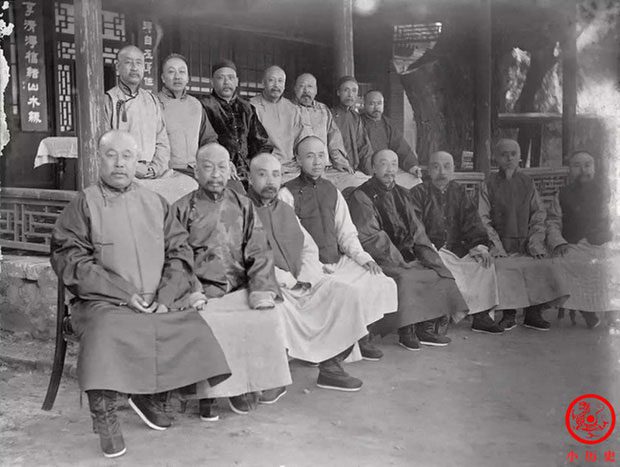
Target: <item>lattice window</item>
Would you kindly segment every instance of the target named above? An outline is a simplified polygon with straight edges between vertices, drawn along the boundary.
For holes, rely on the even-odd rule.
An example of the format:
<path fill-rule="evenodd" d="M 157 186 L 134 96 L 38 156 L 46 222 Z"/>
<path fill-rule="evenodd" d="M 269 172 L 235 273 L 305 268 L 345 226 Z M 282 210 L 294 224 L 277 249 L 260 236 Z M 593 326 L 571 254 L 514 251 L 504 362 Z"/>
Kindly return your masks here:
<path fill-rule="evenodd" d="M 125 14 L 103 10 L 102 14 L 103 18 L 102 23 L 102 29 L 103 39 L 115 41 L 124 42 L 126 37 L 125 24 Z"/>
<path fill-rule="evenodd" d="M 72 98 L 73 94 L 73 78 L 72 67 L 70 63 L 57 64 L 58 103 L 57 101 L 58 120 L 57 124 L 60 132 L 64 134 L 74 130 L 74 114 Z"/>
<path fill-rule="evenodd" d="M 60 34 L 68 34 L 73 35 L 75 34 L 74 19 L 74 8 L 72 4 L 67 3 L 55 2 L 55 24 L 56 32 Z"/>

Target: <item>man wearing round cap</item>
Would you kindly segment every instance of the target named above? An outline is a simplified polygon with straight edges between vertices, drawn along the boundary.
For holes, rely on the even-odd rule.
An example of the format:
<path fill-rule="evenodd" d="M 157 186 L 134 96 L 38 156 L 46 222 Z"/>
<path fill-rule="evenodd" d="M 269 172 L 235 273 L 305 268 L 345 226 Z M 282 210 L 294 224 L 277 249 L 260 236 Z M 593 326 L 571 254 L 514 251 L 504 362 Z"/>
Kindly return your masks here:
<path fill-rule="evenodd" d="M 259 120 L 253 107 L 248 101 L 238 96 L 237 90 L 239 82 L 235 64 L 229 60 L 223 60 L 212 66 L 212 82 L 213 90 L 211 94 L 201 99 L 201 103 L 206 110 L 208 118 L 218 135 L 218 142 L 227 149 L 240 179 L 246 180 L 249 169 L 249 160 L 255 155 L 262 152 L 271 153 L 273 148 L 269 141 L 268 134 Z"/>

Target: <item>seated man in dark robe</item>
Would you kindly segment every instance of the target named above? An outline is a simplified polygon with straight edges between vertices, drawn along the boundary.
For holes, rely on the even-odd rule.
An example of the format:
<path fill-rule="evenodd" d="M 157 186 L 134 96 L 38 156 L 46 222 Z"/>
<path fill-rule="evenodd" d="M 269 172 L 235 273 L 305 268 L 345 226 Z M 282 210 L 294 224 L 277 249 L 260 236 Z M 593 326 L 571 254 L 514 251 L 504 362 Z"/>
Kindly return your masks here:
<path fill-rule="evenodd" d="M 357 231 L 351 219 L 345 199 L 338 189 L 329 181 L 323 178 L 328 158 L 327 146 L 318 136 L 308 136 L 300 141 L 295 148 L 296 157 L 301 169 L 300 176 L 286 183 L 277 196 L 292 206 L 303 227 L 310 233 L 319 250 L 319 258 L 325 270 L 338 276 L 339 280 L 355 286 L 358 294 L 363 294 L 363 300 L 373 300 L 380 311 L 389 312 L 394 310 L 394 282 L 384 275 L 372 256 L 365 251 L 359 241 Z M 371 343 L 369 334 L 358 341 L 362 359 L 373 361 L 381 359 L 383 355 L 382 351 Z"/>
<path fill-rule="evenodd" d="M 609 209 L 610 197 L 605 181 L 595 177 L 596 172 L 594 159 L 589 153 L 581 151 L 573 154 L 569 161 L 569 184 L 559 190 L 548 212 L 547 219 L 547 243 L 566 281 L 571 294 L 563 306 L 567 309 L 581 311 L 588 327 L 593 329 L 601 323 L 595 312 L 606 312 L 618 309 L 618 292 L 613 292 L 619 290 L 620 252 L 611 243 L 613 236 Z"/>
<path fill-rule="evenodd" d="M 219 418 L 212 411 L 213 398 L 226 397 L 232 412 L 246 415 L 252 407 L 253 393 L 278 388 L 263 396 L 258 402 L 272 403 L 280 397 L 291 380 L 286 353 L 285 338 L 279 315 L 281 296 L 275 277 L 273 255 L 267 243 L 264 230 L 251 200 L 226 186 L 230 176 L 230 159 L 228 151 L 216 142 L 200 148 L 197 155 L 196 175 L 200 188 L 177 201 L 173 207 L 175 214 L 189 233 L 189 244 L 194 251 L 195 273 L 199 281 L 198 288 L 210 299 L 200 313 L 213 330 L 224 351 L 233 375 L 225 382 L 215 387 L 205 384 L 197 384 L 201 420 L 210 421 Z"/>
<path fill-rule="evenodd" d="M 490 174 L 480 188 L 479 213 L 492 243 L 491 254 L 496 258 L 495 263 L 498 279 L 499 301 L 498 309 L 503 310 L 503 316 L 499 324 L 505 331 L 516 328 L 516 308 L 524 308 L 524 327 L 546 332 L 550 327 L 550 323 L 543 318 L 542 312 L 544 307 L 556 302 L 564 300 L 568 294 L 567 289 L 551 259 L 546 258 L 545 237 L 545 223 L 546 213 L 532 179 L 518 170 L 521 154 L 519 144 L 512 139 L 500 139 L 495 147 L 494 155 L 499 167 L 499 172 Z"/>
<path fill-rule="evenodd" d="M 451 154 L 442 151 L 431 154 L 428 166 L 430 179 L 412 188 L 410 192 L 417 216 L 422 222 L 429 238 L 438 251 L 443 262 L 454 276 L 457 284 L 469 308 L 469 314 L 473 315 L 472 331 L 501 334 L 504 330 L 498 326 L 489 315 L 489 311 L 498 305 L 498 294 L 495 270 L 489 250 L 490 242 L 475 205 L 467 193 L 464 186 L 453 180 L 454 172 L 454 162 Z M 448 320 L 444 316 L 441 325 Z"/>
<path fill-rule="evenodd" d="M 351 282 L 337 273 L 325 273 L 319 258 L 319 250 L 312 238 L 299 222 L 292 207 L 277 198 L 281 183 L 282 171 L 280 163 L 276 157 L 269 154 L 262 154 L 255 157 L 250 163 L 250 183 L 249 196 L 253 201 L 264 226 L 269 243 L 274 253 L 276 276 L 284 298 L 282 318 L 284 322 L 289 356 L 309 362 L 320 362 L 317 384 L 321 388 L 355 392 L 361 388 L 363 382 L 347 374 L 340 364 L 350 353 L 356 341 L 367 334 L 367 326 L 380 319 L 384 314 L 396 311 L 396 285 L 392 281 L 393 304 L 381 304 L 381 294 L 376 294 L 363 283 Z"/>
<path fill-rule="evenodd" d="M 157 430 L 164 430 L 172 424 L 162 405 L 163 393 L 204 380 L 214 384 L 227 378 L 230 373 L 225 357 L 210 328 L 192 307 L 205 302 L 202 293 L 191 293 L 194 281 L 192 252 L 187 242 L 187 233 L 175 217 L 169 206 L 158 194 L 137 185 L 134 180 L 138 154 L 138 144 L 128 132 L 112 130 L 102 136 L 99 143 L 100 181 L 79 194 L 61 214 L 53 231 L 51 263 L 59 278 L 75 297 L 72 308 L 72 325 L 80 341 L 78 360 L 78 378 L 81 390 L 87 392 L 94 430 L 100 435 L 101 448 L 106 457 L 118 457 L 126 451 L 116 412 L 117 393 L 128 393 L 130 405 L 148 426 Z"/>
<path fill-rule="evenodd" d="M 348 200 L 353 221 L 357 227 L 362 245 L 372 256 L 387 275 L 395 279 L 398 289 L 398 313 L 387 315 L 380 323 L 379 330 L 382 336 L 398 329 L 399 343 L 408 350 L 418 350 L 420 341 L 427 345 L 444 346 L 451 342 L 448 337 L 435 332 L 433 320 L 444 315 L 452 315 L 456 322 L 465 315 L 467 308 L 452 275 L 442 262 L 417 217 L 408 191 L 394 182 L 398 168 L 398 157 L 392 150 L 381 150 L 374 155 L 372 161 L 373 177 L 352 192 Z"/>

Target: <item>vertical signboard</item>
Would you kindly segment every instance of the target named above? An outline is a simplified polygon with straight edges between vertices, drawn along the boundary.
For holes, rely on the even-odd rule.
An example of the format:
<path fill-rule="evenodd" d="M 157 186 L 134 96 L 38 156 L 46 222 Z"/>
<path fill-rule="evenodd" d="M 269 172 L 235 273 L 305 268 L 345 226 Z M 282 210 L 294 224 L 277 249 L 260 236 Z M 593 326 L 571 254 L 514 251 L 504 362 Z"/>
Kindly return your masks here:
<path fill-rule="evenodd" d="M 47 94 L 46 89 L 46 75 L 44 45 L 42 0 L 16 0 L 15 4 L 16 22 L 15 26 L 18 58 L 18 71 L 19 85 L 21 130 L 27 132 L 39 131 L 44 132 L 48 130 Z"/>
<path fill-rule="evenodd" d="M 152 20 L 143 19 L 139 21 L 138 47 L 144 52 L 145 64 L 145 70 L 142 88 L 155 92 L 157 91 L 157 55 L 156 48 L 157 30 Z"/>

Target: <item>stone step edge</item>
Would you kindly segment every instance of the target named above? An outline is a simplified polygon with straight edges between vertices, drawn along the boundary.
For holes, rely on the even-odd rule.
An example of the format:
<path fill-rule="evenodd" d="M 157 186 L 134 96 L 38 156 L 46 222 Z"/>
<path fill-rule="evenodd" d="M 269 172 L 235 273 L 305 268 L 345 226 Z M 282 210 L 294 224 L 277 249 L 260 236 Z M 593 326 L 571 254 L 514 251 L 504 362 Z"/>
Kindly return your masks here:
<path fill-rule="evenodd" d="M 53 364 L 53 360 L 32 359 L 0 353 L 0 362 L 11 367 L 26 368 L 30 370 L 44 372 L 51 376 L 51 372 Z M 73 379 L 77 379 L 77 367 L 75 362 L 69 362 L 65 361 L 63 371 L 63 377 L 68 377 Z"/>

